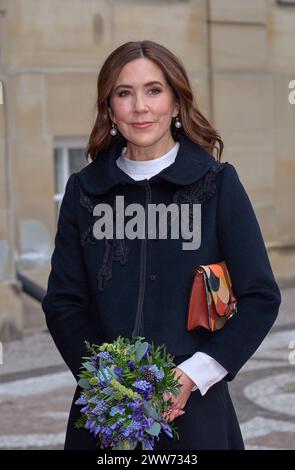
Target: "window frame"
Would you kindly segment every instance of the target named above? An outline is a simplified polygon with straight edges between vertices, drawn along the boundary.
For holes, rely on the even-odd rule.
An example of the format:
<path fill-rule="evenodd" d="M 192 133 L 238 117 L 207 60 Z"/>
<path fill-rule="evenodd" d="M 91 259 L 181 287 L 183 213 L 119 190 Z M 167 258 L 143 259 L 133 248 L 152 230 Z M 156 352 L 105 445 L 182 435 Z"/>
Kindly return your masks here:
<path fill-rule="evenodd" d="M 53 199 L 55 206 L 56 213 L 56 217 L 58 217 L 60 206 L 64 195 L 64 191 L 67 181 L 70 176 L 70 160 L 69 151 L 74 149 L 82 149 L 85 151 L 87 143 L 87 137 L 68 137 L 66 138 L 55 138 L 53 148 L 53 157 L 54 179 L 54 190 Z M 61 153 L 61 157 L 59 157 L 62 161 L 61 165 L 62 173 L 62 181 L 63 191 L 58 191 L 58 181 L 56 181 L 57 166 L 56 157 L 56 152 L 59 150 Z M 89 159 L 87 163 L 85 158 L 85 167 L 89 163 Z"/>

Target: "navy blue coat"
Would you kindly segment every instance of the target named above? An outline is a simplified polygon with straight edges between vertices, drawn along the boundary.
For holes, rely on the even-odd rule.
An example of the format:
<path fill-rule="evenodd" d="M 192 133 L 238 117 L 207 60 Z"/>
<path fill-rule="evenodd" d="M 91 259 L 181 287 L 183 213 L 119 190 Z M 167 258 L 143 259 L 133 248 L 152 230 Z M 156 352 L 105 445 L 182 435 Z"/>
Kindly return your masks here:
<path fill-rule="evenodd" d="M 131 337 L 132 331 L 144 336 L 156 345 L 164 343 L 173 357 L 188 356 L 197 351 L 205 352 L 218 361 L 229 372 L 223 382 L 231 381 L 260 345 L 277 317 L 281 300 L 280 292 L 272 271 L 259 225 L 250 201 L 234 166 L 227 162 L 221 163 L 186 136 L 181 136 L 179 150 L 174 163 L 148 180 L 135 181 L 117 166 L 116 161 L 126 141 L 117 136 L 107 151 L 100 153 L 94 161 L 78 173 L 72 174 L 68 180 L 60 211 L 47 293 L 42 304 L 49 330 L 64 360 L 76 378 L 81 364 L 81 357 L 87 355 L 84 345 L 84 339 L 97 343 L 114 340 L 118 335 Z M 92 211 L 98 202 L 114 205 L 115 195 L 124 195 L 125 205 L 136 202 L 146 207 L 150 203 L 178 203 L 201 204 L 201 246 L 195 250 L 182 250 L 183 239 L 113 239 L 98 240 L 92 235 L 95 218 Z M 194 267 L 199 264 L 215 263 L 222 260 L 226 261 L 238 303 L 238 313 L 220 330 L 213 333 L 203 329 L 186 332 L 186 320 Z"/>

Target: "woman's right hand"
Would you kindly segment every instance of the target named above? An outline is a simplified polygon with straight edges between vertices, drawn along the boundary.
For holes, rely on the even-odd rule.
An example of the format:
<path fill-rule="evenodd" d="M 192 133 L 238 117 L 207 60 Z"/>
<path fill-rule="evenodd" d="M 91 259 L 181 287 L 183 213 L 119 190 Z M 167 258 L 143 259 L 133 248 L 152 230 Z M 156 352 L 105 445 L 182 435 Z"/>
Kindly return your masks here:
<path fill-rule="evenodd" d="M 185 412 L 184 410 L 180 409 L 173 409 L 171 410 L 164 414 L 165 415 L 163 416 L 168 418 L 168 421 L 172 421 L 176 418 L 183 415 Z"/>

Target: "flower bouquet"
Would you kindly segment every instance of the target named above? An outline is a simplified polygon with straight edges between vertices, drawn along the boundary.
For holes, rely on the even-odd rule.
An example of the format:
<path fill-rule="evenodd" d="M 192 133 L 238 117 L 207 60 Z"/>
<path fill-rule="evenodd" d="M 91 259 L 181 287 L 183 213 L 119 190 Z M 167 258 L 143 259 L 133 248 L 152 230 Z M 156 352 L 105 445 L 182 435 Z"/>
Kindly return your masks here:
<path fill-rule="evenodd" d="M 146 450 L 154 450 L 154 440 L 159 441 L 159 435 L 162 430 L 170 438 L 179 439 L 179 435 L 175 427 L 167 422 L 163 415 L 171 406 L 171 400 L 164 400 L 163 394 L 167 392 L 175 395 L 179 394 L 181 386 L 174 374 L 172 358 L 163 345 L 156 348 L 139 336 L 130 339 L 119 336 L 114 342 L 97 345 L 91 345 L 86 341 L 86 348 L 91 354 L 81 366 L 82 370 L 78 384 L 83 389 L 75 404 L 84 406 L 80 410 L 82 414 L 75 424 L 76 429 L 86 429 L 96 437 L 101 449 L 111 448 L 113 450 L 133 450 L 137 447 Z"/>

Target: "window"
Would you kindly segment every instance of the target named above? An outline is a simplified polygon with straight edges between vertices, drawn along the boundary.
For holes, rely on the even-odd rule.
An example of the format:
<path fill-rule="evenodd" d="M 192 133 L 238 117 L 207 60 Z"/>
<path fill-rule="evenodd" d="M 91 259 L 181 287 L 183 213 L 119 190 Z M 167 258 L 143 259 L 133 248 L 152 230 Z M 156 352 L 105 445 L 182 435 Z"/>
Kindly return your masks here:
<path fill-rule="evenodd" d="M 87 165 L 85 154 L 86 141 L 82 139 L 63 139 L 55 142 L 54 151 L 54 160 L 55 182 L 55 188 L 54 199 L 56 207 L 56 218 L 58 217 L 59 211 L 65 188 L 68 179 L 71 174 L 80 170 Z"/>
<path fill-rule="evenodd" d="M 283 5 L 294 5 L 295 7 L 295 0 L 277 0 L 277 2 L 280 6 L 280 4 Z"/>

